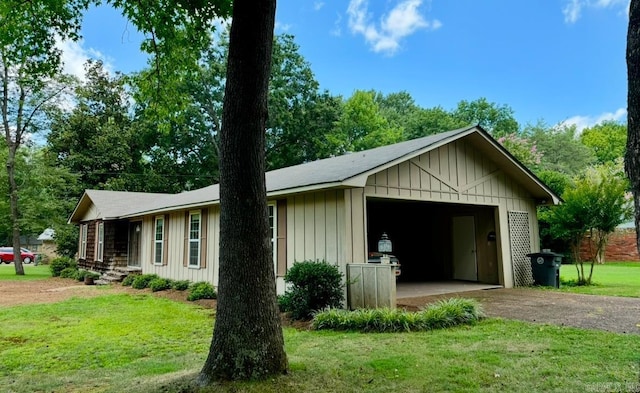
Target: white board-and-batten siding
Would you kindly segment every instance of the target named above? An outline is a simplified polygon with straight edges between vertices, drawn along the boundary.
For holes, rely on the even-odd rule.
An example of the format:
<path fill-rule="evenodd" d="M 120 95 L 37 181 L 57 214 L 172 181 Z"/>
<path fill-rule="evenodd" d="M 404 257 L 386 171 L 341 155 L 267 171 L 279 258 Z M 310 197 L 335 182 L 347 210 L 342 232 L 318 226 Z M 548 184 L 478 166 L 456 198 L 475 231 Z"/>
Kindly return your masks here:
<path fill-rule="evenodd" d="M 187 250 L 185 248 L 186 212 L 182 211 L 172 212 L 166 215 L 165 233 L 168 237 L 167 256 L 166 265 L 155 264 L 153 252 L 155 216 L 148 216 L 143 219 L 143 234 L 144 238 L 142 242 L 142 270 L 144 274 L 156 274 L 161 277 L 177 280 L 188 280 L 193 282 L 206 281 L 216 286 L 218 281 L 219 235 L 219 206 L 209 206 L 207 210 L 206 229 L 207 233 L 206 242 L 206 267 L 197 268 L 185 266 L 184 261 Z"/>
<path fill-rule="evenodd" d="M 293 263 L 309 260 L 322 260 L 333 264 L 337 264 L 344 260 L 343 254 L 345 230 L 344 190 L 331 190 L 327 191 L 295 195 L 287 198 L 287 268 L 291 267 Z"/>
<path fill-rule="evenodd" d="M 510 210 L 527 210 L 535 206 L 535 200 L 516 182 L 510 178 L 487 157 L 480 152 L 475 150 L 464 140 L 460 140 L 381 171 L 369 177 L 365 189 L 366 196 L 377 196 L 391 198 L 496 206 L 503 204 Z"/>

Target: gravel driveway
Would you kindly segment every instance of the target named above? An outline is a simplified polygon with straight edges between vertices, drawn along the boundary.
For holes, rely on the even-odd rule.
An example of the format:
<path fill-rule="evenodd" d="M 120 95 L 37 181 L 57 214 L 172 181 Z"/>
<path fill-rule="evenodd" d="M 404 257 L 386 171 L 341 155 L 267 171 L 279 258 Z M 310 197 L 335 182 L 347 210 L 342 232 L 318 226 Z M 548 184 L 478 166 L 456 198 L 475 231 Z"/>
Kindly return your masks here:
<path fill-rule="evenodd" d="M 545 323 L 582 328 L 602 330 L 625 334 L 640 334 L 640 298 L 588 295 L 555 292 L 546 290 L 529 288 L 517 288 L 507 289 L 501 289 L 480 290 L 440 295 L 398 299 L 398 307 L 403 307 L 409 310 L 415 310 L 437 300 L 455 297 L 474 298 L 480 302 L 487 316 L 541 323 Z"/>

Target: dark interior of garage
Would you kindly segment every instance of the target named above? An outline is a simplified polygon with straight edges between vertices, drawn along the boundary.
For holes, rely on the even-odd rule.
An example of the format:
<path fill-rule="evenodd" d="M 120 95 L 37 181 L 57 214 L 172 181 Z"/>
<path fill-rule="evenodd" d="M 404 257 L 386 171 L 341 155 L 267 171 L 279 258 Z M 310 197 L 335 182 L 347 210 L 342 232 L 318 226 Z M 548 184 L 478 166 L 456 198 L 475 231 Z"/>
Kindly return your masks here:
<path fill-rule="evenodd" d="M 453 276 L 452 251 L 453 245 L 452 218 L 457 215 L 473 215 L 476 221 L 478 282 L 499 284 L 495 239 L 495 229 L 493 212 L 494 208 L 489 207 L 415 201 L 380 199 L 367 199 L 367 220 L 368 252 L 377 252 L 378 241 L 384 232 L 388 235 L 393 247 L 392 255 L 397 257 L 401 266 L 401 274 L 398 278 L 398 282 L 422 282 L 452 280 Z"/>

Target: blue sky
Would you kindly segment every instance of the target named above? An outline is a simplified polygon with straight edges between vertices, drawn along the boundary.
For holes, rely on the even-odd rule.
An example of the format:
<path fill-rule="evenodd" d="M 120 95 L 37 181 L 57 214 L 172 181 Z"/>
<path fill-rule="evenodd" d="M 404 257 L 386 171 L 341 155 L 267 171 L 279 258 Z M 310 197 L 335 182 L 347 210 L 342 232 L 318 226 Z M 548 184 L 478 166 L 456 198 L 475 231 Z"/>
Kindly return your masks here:
<path fill-rule="evenodd" d="M 531 1 L 497 0 L 278 0 L 275 32 L 292 34 L 304 58 L 309 62 L 321 89 L 347 98 L 356 90 L 374 90 L 388 93 L 408 91 L 419 106 L 427 108 L 439 106 L 450 111 L 461 100 L 473 100 L 482 97 L 499 105 L 509 105 L 515 112 L 516 119 L 523 125 L 541 120 L 551 125 L 565 121 L 583 128 L 607 119 L 626 121 L 626 95 L 627 83 L 625 55 L 629 0 L 537 0 Z M 102 58 L 112 71 L 133 72 L 146 66 L 146 57 L 138 50 L 141 37 L 115 10 L 103 6 L 88 12 L 83 23 L 83 42 L 62 44 L 68 72 L 81 73 L 83 61 L 87 58 Z"/>

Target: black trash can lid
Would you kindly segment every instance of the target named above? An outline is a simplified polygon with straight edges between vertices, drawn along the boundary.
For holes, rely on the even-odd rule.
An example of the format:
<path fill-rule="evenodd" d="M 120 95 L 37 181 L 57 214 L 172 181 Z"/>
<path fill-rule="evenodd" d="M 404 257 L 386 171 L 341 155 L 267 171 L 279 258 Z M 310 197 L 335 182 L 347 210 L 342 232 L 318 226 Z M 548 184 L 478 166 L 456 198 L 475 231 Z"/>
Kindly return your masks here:
<path fill-rule="evenodd" d="M 541 256 L 543 257 L 547 256 L 556 257 L 562 256 L 562 254 L 555 253 L 547 250 L 544 250 L 539 252 L 526 254 L 527 257 L 536 257 Z"/>

